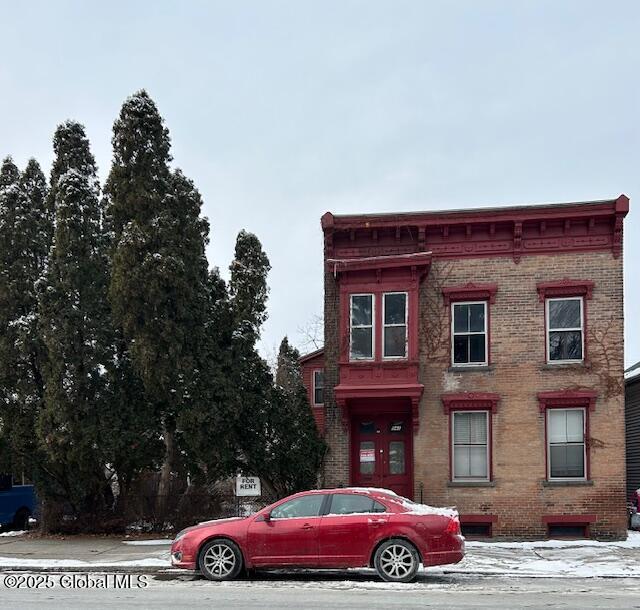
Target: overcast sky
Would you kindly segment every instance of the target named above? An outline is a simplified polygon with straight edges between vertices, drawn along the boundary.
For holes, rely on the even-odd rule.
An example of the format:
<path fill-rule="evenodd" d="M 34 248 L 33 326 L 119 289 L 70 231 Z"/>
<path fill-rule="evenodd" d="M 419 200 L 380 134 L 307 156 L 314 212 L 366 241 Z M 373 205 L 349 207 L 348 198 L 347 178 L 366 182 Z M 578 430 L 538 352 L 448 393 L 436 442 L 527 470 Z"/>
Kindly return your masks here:
<path fill-rule="evenodd" d="M 145 87 L 156 101 L 172 135 L 174 161 L 200 188 L 212 227 L 209 261 L 227 272 L 237 232 L 243 228 L 257 233 L 272 263 L 270 317 L 264 329 L 262 350 L 267 355 L 286 333 L 299 344 L 298 328 L 322 311 L 322 214 L 436 209 L 614 198 L 623 192 L 631 197 L 631 212 L 625 223 L 626 366 L 640 360 L 640 40 L 640 2 L 535 1 L 389 2 L 336 0 L 276 2 L 150 1 L 0 1 L 0 155 L 12 154 L 21 167 L 34 155 L 48 174 L 52 157 L 51 137 L 56 125 L 68 117 L 85 123 L 103 179 L 109 170 L 111 126 L 125 97 Z"/>

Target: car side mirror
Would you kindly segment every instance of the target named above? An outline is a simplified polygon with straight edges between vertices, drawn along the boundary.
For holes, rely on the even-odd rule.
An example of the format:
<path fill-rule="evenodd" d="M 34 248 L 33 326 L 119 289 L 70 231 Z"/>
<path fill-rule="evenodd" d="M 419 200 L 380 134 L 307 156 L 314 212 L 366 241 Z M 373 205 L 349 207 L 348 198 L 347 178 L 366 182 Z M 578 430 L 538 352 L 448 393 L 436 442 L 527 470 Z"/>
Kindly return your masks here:
<path fill-rule="evenodd" d="M 266 513 L 261 515 L 255 520 L 258 522 L 263 522 L 261 521 L 268 522 L 269 522 L 271 518 L 271 517 L 270 513 Z"/>

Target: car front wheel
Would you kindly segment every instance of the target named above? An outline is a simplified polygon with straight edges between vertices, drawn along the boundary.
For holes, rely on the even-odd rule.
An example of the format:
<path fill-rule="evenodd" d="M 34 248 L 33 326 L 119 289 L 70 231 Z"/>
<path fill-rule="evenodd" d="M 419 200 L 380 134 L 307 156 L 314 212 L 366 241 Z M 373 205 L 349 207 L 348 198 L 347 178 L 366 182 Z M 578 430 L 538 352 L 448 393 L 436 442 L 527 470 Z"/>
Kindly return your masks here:
<path fill-rule="evenodd" d="M 380 545 L 375 554 L 374 559 L 374 565 L 379 575 L 383 580 L 391 582 L 410 582 L 415 578 L 420 563 L 418 553 L 415 547 L 410 543 L 402 539 L 391 539 Z"/>
<path fill-rule="evenodd" d="M 199 557 L 199 567 L 202 574 L 209 580 L 220 581 L 235 579 L 243 568 L 243 560 L 241 552 L 237 545 L 232 541 L 224 539 L 216 539 L 209 542 L 203 547 Z"/>

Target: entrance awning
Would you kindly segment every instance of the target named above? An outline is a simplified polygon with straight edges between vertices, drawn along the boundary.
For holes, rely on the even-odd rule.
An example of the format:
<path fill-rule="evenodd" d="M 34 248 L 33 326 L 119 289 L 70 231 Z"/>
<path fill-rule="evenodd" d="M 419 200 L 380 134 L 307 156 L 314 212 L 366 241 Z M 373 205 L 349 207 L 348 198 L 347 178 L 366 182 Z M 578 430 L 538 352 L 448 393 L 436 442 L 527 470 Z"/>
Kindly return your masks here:
<path fill-rule="evenodd" d="M 412 421 L 414 432 L 417 431 L 419 424 L 419 402 L 424 390 L 424 385 L 416 383 L 398 384 L 353 384 L 349 385 L 343 384 L 334 387 L 334 394 L 337 404 L 341 407 L 343 424 L 347 428 L 349 420 L 349 401 L 357 399 L 382 399 L 389 398 L 398 399 L 407 398 L 411 403 Z"/>

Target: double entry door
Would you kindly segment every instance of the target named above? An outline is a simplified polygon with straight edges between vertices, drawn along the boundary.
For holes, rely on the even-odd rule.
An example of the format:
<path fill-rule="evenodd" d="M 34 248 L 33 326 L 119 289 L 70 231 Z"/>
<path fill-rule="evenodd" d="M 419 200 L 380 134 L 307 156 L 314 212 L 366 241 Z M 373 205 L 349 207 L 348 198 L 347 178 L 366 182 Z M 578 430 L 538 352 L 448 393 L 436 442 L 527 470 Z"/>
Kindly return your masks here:
<path fill-rule="evenodd" d="M 413 462 L 411 421 L 409 415 L 389 413 L 363 416 L 357 415 L 352 419 L 351 467 L 353 485 L 365 487 L 381 487 L 389 489 L 405 497 L 412 497 Z"/>

